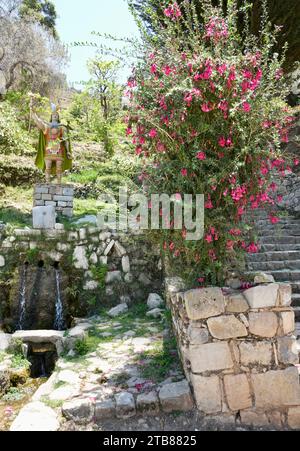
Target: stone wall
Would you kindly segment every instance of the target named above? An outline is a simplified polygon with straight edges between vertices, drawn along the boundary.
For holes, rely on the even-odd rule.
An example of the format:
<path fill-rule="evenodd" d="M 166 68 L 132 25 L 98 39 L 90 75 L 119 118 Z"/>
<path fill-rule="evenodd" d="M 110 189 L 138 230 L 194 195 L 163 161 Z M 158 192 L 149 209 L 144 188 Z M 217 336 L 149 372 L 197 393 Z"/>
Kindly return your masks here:
<path fill-rule="evenodd" d="M 27 283 L 26 288 L 26 297 L 28 301 L 34 298 L 43 305 L 43 323 L 39 324 L 38 328 L 50 328 L 48 324 L 53 311 L 56 295 L 54 269 L 60 269 L 61 293 L 64 308 L 69 317 L 83 316 L 95 308 L 101 306 L 112 306 L 121 302 L 129 303 L 139 300 L 146 300 L 150 292 L 161 292 L 161 271 L 159 250 L 150 245 L 145 236 L 139 233 L 133 234 L 118 233 L 112 230 L 103 231 L 96 227 L 83 227 L 79 229 L 66 230 L 62 224 L 56 224 L 56 230 L 17 229 L 12 232 L 0 230 L 0 321 L 6 320 L 13 329 L 16 324 L 19 308 L 19 295 L 24 264 L 27 263 L 27 280 L 35 282 L 37 274 L 40 281 L 39 286 L 35 283 Z M 43 282 L 47 275 L 47 294 L 42 288 Z M 47 321 L 44 314 L 49 309 L 49 317 Z M 52 279 L 53 290 L 48 285 Z M 36 305 L 35 310 L 40 310 Z"/>
<path fill-rule="evenodd" d="M 258 285 L 242 292 L 213 287 L 184 291 L 179 279 L 167 279 L 166 285 L 167 299 L 172 312 L 173 323 L 186 376 L 192 385 L 198 409 L 211 418 L 226 423 L 240 423 L 244 425 L 281 428 L 300 428 L 300 389 L 297 363 L 299 363 L 296 339 L 293 335 L 295 325 L 293 311 L 290 306 L 291 300 L 291 289 L 289 285 L 273 283 Z"/>
<path fill-rule="evenodd" d="M 46 184 L 44 183 L 35 185 L 33 199 L 33 207 L 42 206 L 54 206 L 57 213 L 64 215 L 62 216 L 73 217 L 73 212 L 74 188 L 72 185 L 62 185 Z"/>

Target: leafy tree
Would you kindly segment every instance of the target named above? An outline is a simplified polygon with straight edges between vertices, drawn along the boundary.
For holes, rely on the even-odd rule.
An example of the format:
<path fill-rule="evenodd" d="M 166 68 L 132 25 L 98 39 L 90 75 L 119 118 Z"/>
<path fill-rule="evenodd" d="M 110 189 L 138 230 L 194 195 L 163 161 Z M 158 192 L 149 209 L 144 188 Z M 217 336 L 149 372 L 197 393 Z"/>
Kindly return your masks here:
<path fill-rule="evenodd" d="M 117 83 L 117 78 L 119 67 L 119 63 L 116 61 L 107 61 L 97 58 L 89 61 L 88 64 L 88 68 L 92 78 L 87 85 L 87 87 L 93 97 L 99 99 L 102 109 L 104 118 L 107 122 L 110 118 L 115 116 L 116 110 L 120 106 L 121 90 Z"/>
<path fill-rule="evenodd" d="M 57 15 L 56 11 L 55 6 L 52 1 L 48 0 L 23 0 L 19 8 L 19 16 L 26 19 L 28 18 L 33 19 L 52 33 L 53 37 L 57 37 L 56 24 Z"/>

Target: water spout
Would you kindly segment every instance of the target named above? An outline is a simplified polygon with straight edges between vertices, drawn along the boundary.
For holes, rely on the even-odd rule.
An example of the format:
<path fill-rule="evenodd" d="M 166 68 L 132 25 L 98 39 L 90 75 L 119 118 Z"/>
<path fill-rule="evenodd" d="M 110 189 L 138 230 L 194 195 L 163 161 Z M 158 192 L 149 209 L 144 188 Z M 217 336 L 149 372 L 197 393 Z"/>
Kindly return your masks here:
<path fill-rule="evenodd" d="M 26 313 L 26 282 L 27 270 L 28 264 L 25 263 L 24 266 L 21 278 L 20 296 L 19 299 L 19 315 L 18 330 L 22 330 L 24 326 L 24 322 Z"/>
<path fill-rule="evenodd" d="M 60 273 L 59 269 L 55 269 L 56 281 L 56 295 L 55 314 L 54 329 L 57 330 L 63 330 L 64 326 L 63 311 L 63 307 L 61 298 L 60 283 Z"/>

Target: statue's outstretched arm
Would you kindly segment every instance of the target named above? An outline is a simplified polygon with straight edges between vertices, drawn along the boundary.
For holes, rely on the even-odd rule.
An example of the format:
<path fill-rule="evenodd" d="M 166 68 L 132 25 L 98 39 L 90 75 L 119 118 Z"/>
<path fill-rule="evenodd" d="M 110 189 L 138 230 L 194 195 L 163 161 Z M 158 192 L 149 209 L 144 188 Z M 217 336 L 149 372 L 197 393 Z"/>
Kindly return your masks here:
<path fill-rule="evenodd" d="M 43 131 L 43 133 L 46 133 L 48 126 L 47 122 L 44 121 L 40 118 L 39 118 L 35 112 L 32 112 L 32 118 L 35 123 L 39 129 Z"/>

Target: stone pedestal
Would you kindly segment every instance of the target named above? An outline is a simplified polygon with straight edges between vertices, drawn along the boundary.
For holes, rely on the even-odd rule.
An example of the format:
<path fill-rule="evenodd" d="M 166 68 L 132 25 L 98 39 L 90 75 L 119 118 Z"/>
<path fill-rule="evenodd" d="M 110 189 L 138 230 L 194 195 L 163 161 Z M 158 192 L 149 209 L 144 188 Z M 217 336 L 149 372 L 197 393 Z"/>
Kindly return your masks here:
<path fill-rule="evenodd" d="M 72 185 L 38 184 L 34 187 L 33 205 L 34 207 L 41 206 L 51 206 L 55 207 L 56 212 L 64 216 L 69 217 L 73 217 L 73 210 L 74 188 Z"/>

